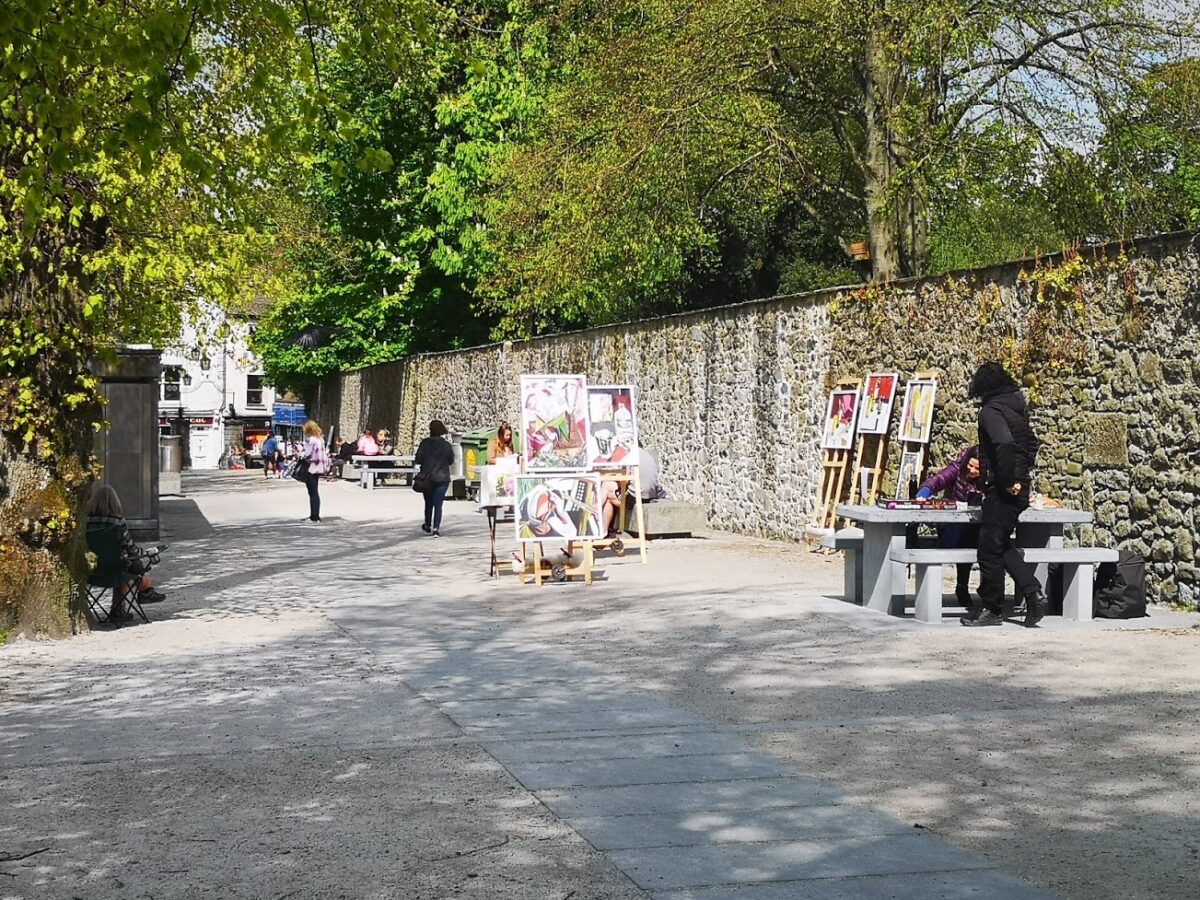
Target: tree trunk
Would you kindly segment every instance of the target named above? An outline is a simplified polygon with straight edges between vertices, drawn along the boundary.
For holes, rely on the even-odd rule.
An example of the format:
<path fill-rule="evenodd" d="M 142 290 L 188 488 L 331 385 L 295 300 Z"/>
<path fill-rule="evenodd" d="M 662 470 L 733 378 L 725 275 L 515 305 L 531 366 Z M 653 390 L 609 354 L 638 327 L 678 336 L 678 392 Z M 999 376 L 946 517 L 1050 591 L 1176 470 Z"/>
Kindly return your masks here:
<path fill-rule="evenodd" d="M 104 225 L 92 222 L 79 229 L 38 230 L 21 262 L 0 278 L 0 333 L 5 334 L 6 354 L 0 373 L 0 642 L 15 634 L 61 637 L 87 628 L 84 496 L 97 470 L 92 452 L 93 426 L 102 420 L 97 380 L 86 367 L 95 350 L 95 329 L 83 312 L 82 259 L 104 241 Z"/>
<path fill-rule="evenodd" d="M 897 71 L 880 24 L 873 20 L 869 26 L 865 58 L 865 104 L 864 189 L 873 278 L 879 281 L 895 280 L 903 275 L 902 234 L 894 202 L 889 195 L 895 170 L 891 145 L 890 122 L 891 108 L 896 86 Z"/>

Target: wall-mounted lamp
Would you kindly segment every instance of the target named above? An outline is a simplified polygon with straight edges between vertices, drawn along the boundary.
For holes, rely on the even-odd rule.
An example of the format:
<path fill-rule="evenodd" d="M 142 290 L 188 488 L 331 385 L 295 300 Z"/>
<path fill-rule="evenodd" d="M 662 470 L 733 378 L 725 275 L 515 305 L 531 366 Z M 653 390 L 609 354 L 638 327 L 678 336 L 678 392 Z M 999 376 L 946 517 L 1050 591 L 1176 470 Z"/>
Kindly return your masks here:
<path fill-rule="evenodd" d="M 182 384 L 185 386 L 191 386 L 192 382 L 192 377 L 190 373 L 186 371 L 184 371 L 181 378 Z"/>
<path fill-rule="evenodd" d="M 201 356 L 199 361 L 200 369 L 204 371 L 208 371 L 211 366 L 211 361 L 210 357 L 206 354 Z"/>

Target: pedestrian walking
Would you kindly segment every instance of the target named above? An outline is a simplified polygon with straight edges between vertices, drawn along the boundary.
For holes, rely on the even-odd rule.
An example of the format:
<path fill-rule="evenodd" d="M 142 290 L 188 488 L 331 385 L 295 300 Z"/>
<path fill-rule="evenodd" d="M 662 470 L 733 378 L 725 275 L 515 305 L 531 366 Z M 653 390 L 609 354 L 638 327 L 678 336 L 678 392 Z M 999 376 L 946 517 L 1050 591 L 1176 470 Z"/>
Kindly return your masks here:
<path fill-rule="evenodd" d="M 450 473 L 454 455 L 453 448 L 446 438 L 448 428 L 439 420 L 433 420 L 430 424 L 430 433 L 418 446 L 415 456 L 415 463 L 423 474 L 428 473 L 428 486 L 424 493 L 425 500 L 422 530 L 425 534 L 436 537 L 440 536 L 443 503 L 451 478 Z"/>
<path fill-rule="evenodd" d="M 1025 400 L 1016 382 L 999 363 L 989 362 L 979 366 L 971 381 L 968 394 L 981 403 L 978 423 L 981 478 L 984 488 L 977 558 L 980 570 L 979 606 L 959 620 L 967 627 L 1001 625 L 1006 571 L 1013 579 L 1019 595 L 1024 597 L 1027 609 L 1024 625 L 1032 628 L 1045 615 L 1047 600 L 1031 566 L 1026 562 L 1012 539 L 1020 514 L 1029 507 L 1030 483 L 1039 443 L 1030 425 Z"/>
<path fill-rule="evenodd" d="M 299 452 L 299 465 L 305 465 L 303 480 L 308 492 L 310 511 L 309 517 L 305 521 L 316 523 L 321 522 L 319 487 L 320 476 L 327 472 L 329 467 L 329 457 L 326 449 L 322 431 L 315 421 L 307 420 L 303 427 L 305 441 Z"/>

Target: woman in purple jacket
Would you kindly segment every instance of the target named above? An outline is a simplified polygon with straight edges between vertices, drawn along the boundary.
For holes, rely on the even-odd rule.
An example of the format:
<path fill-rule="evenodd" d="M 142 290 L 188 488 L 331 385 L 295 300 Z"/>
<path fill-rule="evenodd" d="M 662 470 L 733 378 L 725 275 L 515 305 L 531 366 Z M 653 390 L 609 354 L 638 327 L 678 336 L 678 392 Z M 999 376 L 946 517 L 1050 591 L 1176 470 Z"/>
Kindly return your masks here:
<path fill-rule="evenodd" d="M 980 465 L 977 445 L 963 448 L 951 463 L 927 479 L 920 487 L 917 494 L 918 499 L 929 498 L 940 491 L 944 499 L 977 504 L 982 500 L 982 486 L 980 482 Z M 977 548 L 979 536 L 979 526 L 967 524 L 938 525 L 938 546 L 945 548 Z M 963 606 L 971 607 L 969 584 L 971 564 L 958 564 L 957 571 L 956 596 Z"/>

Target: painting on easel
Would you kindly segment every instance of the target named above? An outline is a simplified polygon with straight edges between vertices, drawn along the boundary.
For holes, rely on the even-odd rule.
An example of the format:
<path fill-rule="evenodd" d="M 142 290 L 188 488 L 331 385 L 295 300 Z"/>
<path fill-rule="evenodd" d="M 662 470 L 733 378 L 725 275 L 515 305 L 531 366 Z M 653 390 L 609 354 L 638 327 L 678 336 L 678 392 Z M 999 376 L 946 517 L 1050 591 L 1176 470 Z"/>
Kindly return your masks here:
<path fill-rule="evenodd" d="M 874 372 L 867 375 L 863 396 L 862 408 L 857 428 L 858 434 L 881 435 L 887 434 L 898 382 L 898 373 L 884 373 Z"/>
<path fill-rule="evenodd" d="M 908 382 L 899 433 L 899 440 L 903 442 L 925 444 L 929 443 L 937 384 L 936 379 L 914 379 Z"/>
<path fill-rule="evenodd" d="M 916 451 L 910 451 L 902 453 L 899 470 L 895 498 L 899 500 L 909 500 L 915 497 L 914 486 L 921 481 L 922 452 Z"/>
<path fill-rule="evenodd" d="M 829 397 L 821 445 L 822 449 L 847 450 L 852 448 L 858 409 L 859 394 L 857 388 L 839 388 L 832 391 Z"/>
<path fill-rule="evenodd" d="M 638 458 L 637 450 L 638 446 L 634 389 L 633 385 L 605 386 L 588 385 L 589 426 L 588 457 L 593 468 L 625 468 L 637 464 Z"/>
<path fill-rule="evenodd" d="M 481 468 L 479 503 L 480 508 L 492 506 L 496 507 L 511 506 L 515 498 L 515 478 L 519 471 L 518 456 L 498 457 L 494 463 Z"/>
<path fill-rule="evenodd" d="M 601 537 L 600 477 L 595 474 L 564 474 L 516 475 L 516 537 L 517 541 L 572 540 L 593 540 Z"/>
<path fill-rule="evenodd" d="M 586 377 L 582 375 L 526 375 L 521 377 L 522 433 L 527 469 L 586 469 L 588 465 L 587 451 L 589 427 Z"/>

